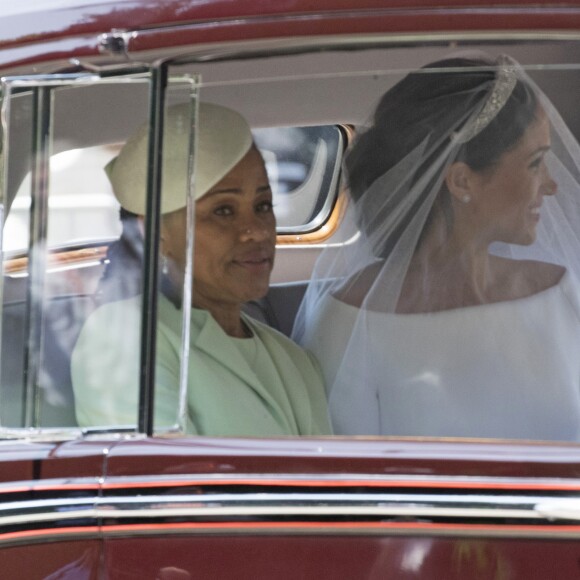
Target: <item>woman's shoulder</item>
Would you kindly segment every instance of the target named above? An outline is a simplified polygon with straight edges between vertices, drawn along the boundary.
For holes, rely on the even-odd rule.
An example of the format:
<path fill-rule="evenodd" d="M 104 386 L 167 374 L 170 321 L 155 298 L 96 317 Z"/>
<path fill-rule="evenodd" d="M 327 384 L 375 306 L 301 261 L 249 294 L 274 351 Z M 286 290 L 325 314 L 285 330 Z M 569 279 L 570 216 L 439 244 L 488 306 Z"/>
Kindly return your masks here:
<path fill-rule="evenodd" d="M 297 369 L 303 377 L 308 378 L 307 382 L 314 380 L 316 378 L 322 380 L 322 374 L 318 360 L 313 353 L 303 347 L 281 332 L 247 315 L 244 315 L 244 320 L 261 341 L 264 346 L 274 361 L 283 367 Z"/>
<path fill-rule="evenodd" d="M 107 302 L 99 305 L 90 314 L 84 322 L 83 329 L 99 328 L 102 327 L 111 332 L 120 327 L 126 328 L 126 326 L 132 324 L 134 320 L 139 320 L 141 297 L 135 296 L 124 300 Z"/>
<path fill-rule="evenodd" d="M 546 289 L 558 284 L 566 272 L 566 268 L 561 265 L 547 262 L 527 260 L 518 261 L 519 267 L 527 276 L 531 280 L 535 280 L 540 290 L 541 289 Z"/>
<path fill-rule="evenodd" d="M 262 341 L 271 354 L 274 349 L 282 350 L 285 354 L 289 356 L 296 362 L 311 361 L 313 356 L 309 351 L 284 334 L 280 331 L 266 324 L 247 315 L 243 315 L 245 321 L 252 330 Z"/>
<path fill-rule="evenodd" d="M 499 274 L 497 279 L 508 281 L 515 293 L 522 295 L 516 297 L 524 297 L 538 294 L 553 287 L 558 286 L 567 272 L 566 268 L 560 265 L 547 262 L 532 260 L 513 260 L 504 258 L 496 257 L 493 262 L 496 269 Z"/>

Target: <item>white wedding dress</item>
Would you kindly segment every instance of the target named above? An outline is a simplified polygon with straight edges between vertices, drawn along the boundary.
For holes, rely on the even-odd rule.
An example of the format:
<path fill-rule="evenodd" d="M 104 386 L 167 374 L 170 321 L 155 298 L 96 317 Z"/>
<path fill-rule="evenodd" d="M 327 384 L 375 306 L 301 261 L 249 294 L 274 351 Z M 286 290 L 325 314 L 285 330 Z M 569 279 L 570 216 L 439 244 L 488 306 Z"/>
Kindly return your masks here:
<path fill-rule="evenodd" d="M 557 285 L 537 294 L 521 299 L 425 314 L 396 314 L 369 312 L 362 316 L 360 310 L 327 295 L 302 342 L 316 355 L 322 367 L 329 392 L 330 413 L 336 434 L 497 438 L 580 441 L 580 298 L 578 285 L 568 271 Z M 349 371 L 349 360 L 342 360 L 355 323 L 364 324 L 367 340 L 365 346 L 348 345 L 349 356 L 357 359 L 357 368 L 363 363 L 366 371 L 364 380 Z"/>

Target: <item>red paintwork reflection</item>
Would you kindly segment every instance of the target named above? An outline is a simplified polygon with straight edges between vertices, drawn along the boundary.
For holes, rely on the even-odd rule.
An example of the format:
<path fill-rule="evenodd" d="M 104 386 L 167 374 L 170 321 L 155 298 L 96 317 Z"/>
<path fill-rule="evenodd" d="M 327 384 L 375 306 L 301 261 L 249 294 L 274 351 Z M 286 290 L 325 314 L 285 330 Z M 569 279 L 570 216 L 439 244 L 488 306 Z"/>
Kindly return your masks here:
<path fill-rule="evenodd" d="M 100 476 L 103 472 L 103 466 L 104 460 L 110 448 L 116 442 L 107 440 L 95 441 L 78 440 L 62 443 L 54 448 L 47 461 L 43 461 L 41 475 L 42 479 L 61 478 L 76 478 Z"/>
<path fill-rule="evenodd" d="M 79 440 L 61 443 L 37 443 L 21 441 L 17 442 L 5 442 L 0 445 L 0 483 L 19 482 L 19 486 L 24 482 L 35 481 L 39 483 L 43 480 L 50 479 L 66 479 L 91 478 L 97 480 L 103 473 L 103 462 L 110 447 L 114 445 L 114 441 L 103 441 L 95 442 Z"/>
<path fill-rule="evenodd" d="M 129 52 L 220 42 L 231 42 L 254 39 L 308 37 L 346 34 L 443 32 L 454 31 L 560 31 L 580 29 L 580 0 L 556 4 L 548 2 L 535 3 L 528 0 L 514 0 L 507 5 L 478 0 L 452 0 L 443 5 L 437 0 L 344 0 L 289 0 L 273 2 L 269 0 L 134 0 L 130 1 L 110 0 L 97 3 L 91 0 L 62 0 L 62 6 L 39 7 L 35 13 L 28 5 L 22 10 L 15 8 L 0 15 L 0 65 L 4 67 L 22 67 L 52 61 L 56 70 L 71 67 L 70 59 L 100 58 L 98 36 L 113 30 L 140 31 L 130 42 Z M 133 54 L 136 60 L 141 61 L 143 57 Z"/>
<path fill-rule="evenodd" d="M 5 579 L 48 580 L 97 580 L 99 576 L 99 541 L 75 541 L 63 543 L 52 543 L 3 548 L 0 552 L 0 577 Z"/>
<path fill-rule="evenodd" d="M 209 473 L 247 476 L 251 474 L 354 474 L 414 477 L 449 476 L 473 476 L 527 478 L 557 478 L 564 484 L 568 478 L 580 479 L 580 445 L 510 443 L 485 441 L 481 442 L 377 439 L 368 438 L 311 440 L 307 439 L 216 439 L 191 437 L 180 439 L 146 439 L 120 442 L 108 454 L 106 476 L 189 475 Z"/>
<path fill-rule="evenodd" d="M 352 12 L 369 12 L 384 11 L 417 13 L 419 17 L 427 11 L 431 17 L 443 8 L 440 0 L 318 0 L 314 2 L 310 0 L 234 0 L 103 0 L 99 2 L 92 0 L 62 0 L 48 3 L 37 3 L 36 10 L 31 10 L 30 3 L 12 3 L 11 9 L 5 9 L 0 30 L 0 43 L 27 42 L 33 41 L 41 34 L 44 40 L 58 37 L 97 34 L 115 29 L 141 30 L 181 23 L 214 23 L 223 20 L 258 19 L 266 17 L 283 18 L 290 16 L 302 16 L 315 19 L 321 15 L 337 14 L 348 20 Z M 470 16 L 470 20 L 478 20 L 486 8 L 493 4 L 486 0 L 448 0 L 444 5 L 448 13 L 469 9 L 479 8 L 479 14 Z M 508 5 L 502 7 L 504 13 L 517 12 L 524 14 L 537 12 L 541 6 L 550 7 L 550 2 L 539 3 L 528 0 L 511 0 Z M 564 7 L 579 7 L 578 0 L 558 3 L 558 12 L 568 16 L 572 12 Z"/>
<path fill-rule="evenodd" d="M 0 483 L 30 481 L 33 477 L 33 469 L 34 461 L 47 458 L 53 450 L 55 446 L 54 444 L 38 443 L 27 443 L 6 441 L 0 444 Z"/>
<path fill-rule="evenodd" d="M 124 579 L 161 578 L 185 580 L 194 578 L 213 579 L 247 578 L 253 580 L 338 579 L 375 580 L 394 579 L 401 580 L 423 578 L 433 580 L 519 580 L 579 578 L 580 544 L 573 541 L 550 543 L 537 541 L 417 538 L 355 537 L 261 536 L 248 537 L 230 536 L 202 537 L 190 536 L 169 538 L 113 539 L 106 541 L 107 577 Z"/>

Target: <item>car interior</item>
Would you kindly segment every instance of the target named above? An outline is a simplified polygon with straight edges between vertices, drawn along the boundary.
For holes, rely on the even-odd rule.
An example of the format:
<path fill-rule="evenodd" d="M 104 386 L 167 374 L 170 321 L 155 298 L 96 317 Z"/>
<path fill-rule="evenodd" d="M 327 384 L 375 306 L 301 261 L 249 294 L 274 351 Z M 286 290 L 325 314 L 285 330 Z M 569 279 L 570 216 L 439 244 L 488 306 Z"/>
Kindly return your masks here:
<path fill-rule="evenodd" d="M 87 316 L 100 304 L 99 282 L 112 257 L 108 250 L 121 233 L 119 210 L 102 168 L 117 153 L 121 144 L 149 116 L 150 78 L 139 63 L 114 64 L 103 58 L 67 76 L 44 74 L 39 78 L 12 76 L 3 103 L 4 210 L 6 215 L 3 237 L 4 259 L 2 302 L 0 425 L 4 427 L 75 428 L 76 424 L 70 372 L 70 355 Z M 357 131 L 365 126 L 380 95 L 410 71 L 451 54 L 471 54 L 480 50 L 492 55 L 508 53 L 522 64 L 553 101 L 574 133 L 580 137 L 580 124 L 576 96 L 580 87 L 580 44 L 573 40 L 524 36 L 508 40 L 489 37 L 428 38 L 324 39 L 252 42 L 239 45 L 203 47 L 176 55 L 147 55 L 152 61 L 163 56 L 169 59 L 168 103 L 189 98 L 225 105 L 242 113 L 249 120 L 273 181 L 278 224 L 277 255 L 269 293 L 261 300 L 247 304 L 247 312 L 288 335 L 318 254 L 322 249 L 348 243 L 358 232 L 342 230 L 339 226 L 349 204 L 342 180 L 342 160 Z M 48 150 L 50 185 L 44 188 L 38 182 L 38 150 Z M 51 126 L 38 128 L 40 110 L 45 106 Z M 37 408 L 32 420 L 27 407 Z M 90 153 L 84 161 L 79 157 L 83 151 Z"/>

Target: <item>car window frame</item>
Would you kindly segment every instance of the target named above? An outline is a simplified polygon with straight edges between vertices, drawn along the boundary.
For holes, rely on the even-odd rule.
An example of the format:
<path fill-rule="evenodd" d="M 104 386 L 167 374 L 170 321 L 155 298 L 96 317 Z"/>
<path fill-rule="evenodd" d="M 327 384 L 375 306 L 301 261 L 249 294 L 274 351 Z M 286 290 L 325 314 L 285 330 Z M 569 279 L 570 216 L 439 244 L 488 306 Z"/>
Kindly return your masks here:
<path fill-rule="evenodd" d="M 159 270 L 159 234 L 163 136 L 165 96 L 169 85 L 167 62 L 159 61 L 148 67 L 141 66 L 115 69 L 114 73 L 100 74 L 94 72 L 9 76 L 1 78 L 2 110 L 4 119 L 8 119 L 11 100 L 15 91 L 30 91 L 41 96 L 36 115 L 33 150 L 34 160 L 31 190 L 33 199 L 29 245 L 26 257 L 8 261 L 6 271 L 28 267 L 27 332 L 25 351 L 26 384 L 24 394 L 24 414 L 22 427 L 7 427 L 0 425 L 0 438 L 20 437 L 24 432 L 27 437 L 44 437 L 48 434 L 64 439 L 75 438 L 86 432 L 126 432 L 151 436 L 154 432 L 153 412 L 154 408 L 158 274 Z M 59 88 L 124 82 L 129 80 L 149 83 L 149 135 L 146 214 L 144 220 L 143 299 L 141 311 L 139 401 L 134 429 L 122 426 L 86 428 L 75 427 L 49 428 L 40 426 L 40 390 L 37 371 L 40 367 L 44 276 L 50 263 L 46 241 L 47 208 L 53 91 Z M 6 121 L 2 133 L 3 145 L 2 176 L 8 175 L 8 170 L 11 129 Z M 172 432 L 179 433 L 183 431 L 185 393 L 180 396 L 180 413 Z M 193 104 L 193 122 L 196 116 L 198 78 L 182 78 L 191 84 Z M 8 179 L 2 179 L 2 221 L 9 203 Z M 191 143 L 190 170 L 192 172 L 195 154 L 192 136 Z M 183 311 L 187 334 L 189 324 L 189 307 Z M 0 301 L 3 302 L 4 264 L 0 284 Z M 190 184 L 187 204 L 191 205 L 192 189 Z M 191 263 L 193 238 L 191 234 L 189 255 Z M 185 364 L 186 368 L 188 350 L 184 346 Z M 42 204 L 35 203 L 38 196 L 43 200 Z M 103 252 L 100 244 L 94 252 Z M 2 315 L 2 306 L 0 302 L 0 319 Z"/>

